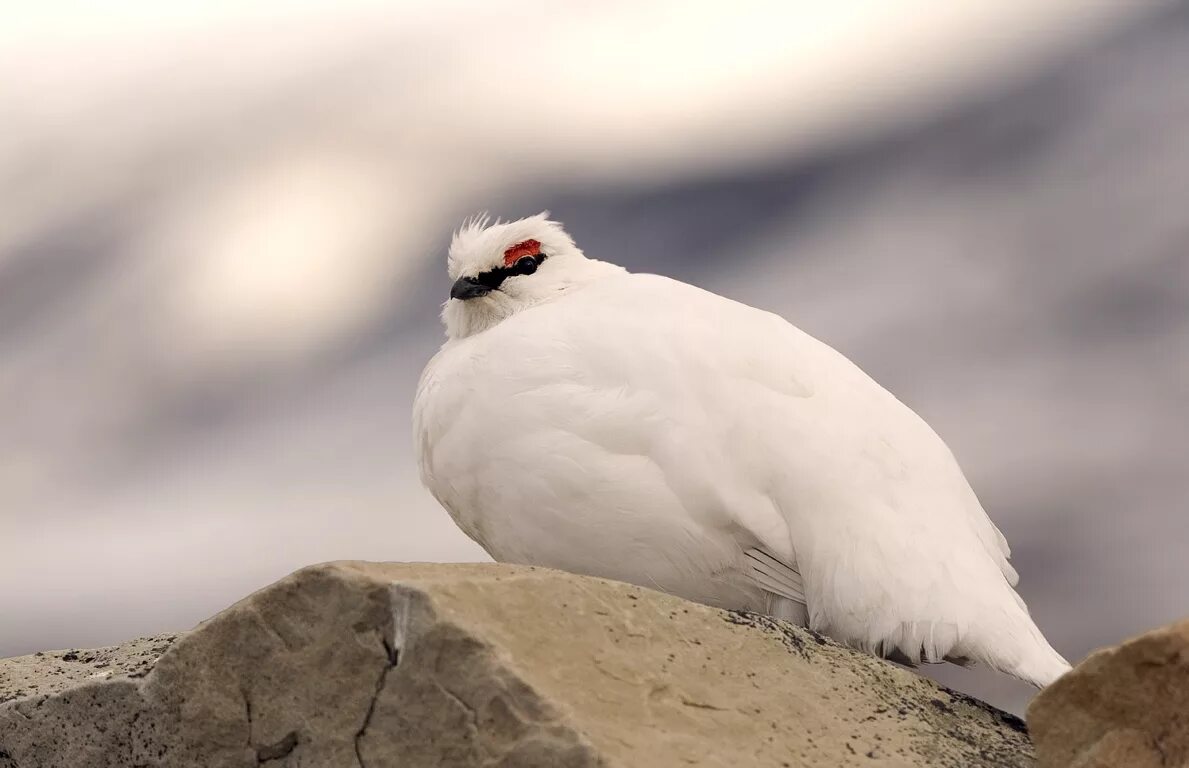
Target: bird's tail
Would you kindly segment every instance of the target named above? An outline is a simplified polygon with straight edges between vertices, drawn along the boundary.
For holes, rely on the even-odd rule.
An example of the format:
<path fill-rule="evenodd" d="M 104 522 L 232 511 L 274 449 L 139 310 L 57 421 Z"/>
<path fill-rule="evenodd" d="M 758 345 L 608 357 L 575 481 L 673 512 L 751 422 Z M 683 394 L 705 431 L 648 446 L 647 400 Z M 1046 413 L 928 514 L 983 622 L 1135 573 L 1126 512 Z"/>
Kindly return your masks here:
<path fill-rule="evenodd" d="M 995 639 L 972 656 L 992 667 L 1040 688 L 1044 688 L 1070 670 L 1070 665 L 1048 642 L 1025 609 L 1021 609 L 1010 621 L 999 624 L 994 631 L 983 636 Z"/>
<path fill-rule="evenodd" d="M 1045 641 L 1041 638 L 1040 646 L 1020 660 L 1013 669 L 1004 670 L 1010 674 L 1039 688 L 1044 688 L 1069 671 L 1072 666 Z"/>

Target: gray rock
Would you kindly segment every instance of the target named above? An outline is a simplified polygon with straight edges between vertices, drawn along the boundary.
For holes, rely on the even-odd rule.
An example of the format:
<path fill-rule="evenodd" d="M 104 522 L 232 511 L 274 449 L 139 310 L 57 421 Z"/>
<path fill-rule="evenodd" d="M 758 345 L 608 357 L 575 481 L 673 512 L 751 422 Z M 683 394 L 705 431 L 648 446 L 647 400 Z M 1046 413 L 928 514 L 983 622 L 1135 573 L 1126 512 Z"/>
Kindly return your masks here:
<path fill-rule="evenodd" d="M 852 651 L 814 634 L 764 617 L 720 611 L 629 585 L 532 568 L 497 565 L 411 565 L 344 562 L 306 568 L 234 605 L 187 634 L 139 640 L 116 648 L 43 654 L 0 661 L 0 768 L 339 766 L 499 766 L 521 768 L 565 766 L 1031 766 L 1031 741 L 1019 720 L 883 661 Z"/>

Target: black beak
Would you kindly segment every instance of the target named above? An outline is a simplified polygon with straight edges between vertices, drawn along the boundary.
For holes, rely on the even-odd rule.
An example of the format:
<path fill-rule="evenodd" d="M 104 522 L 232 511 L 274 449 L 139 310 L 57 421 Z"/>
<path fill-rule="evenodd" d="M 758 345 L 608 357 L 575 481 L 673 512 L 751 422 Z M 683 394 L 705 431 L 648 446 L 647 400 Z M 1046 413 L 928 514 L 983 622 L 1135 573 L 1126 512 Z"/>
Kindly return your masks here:
<path fill-rule="evenodd" d="M 450 294 L 451 299 L 467 300 L 484 296 L 491 292 L 492 288 L 484 285 L 474 278 L 465 276 L 460 278 L 453 284 Z"/>

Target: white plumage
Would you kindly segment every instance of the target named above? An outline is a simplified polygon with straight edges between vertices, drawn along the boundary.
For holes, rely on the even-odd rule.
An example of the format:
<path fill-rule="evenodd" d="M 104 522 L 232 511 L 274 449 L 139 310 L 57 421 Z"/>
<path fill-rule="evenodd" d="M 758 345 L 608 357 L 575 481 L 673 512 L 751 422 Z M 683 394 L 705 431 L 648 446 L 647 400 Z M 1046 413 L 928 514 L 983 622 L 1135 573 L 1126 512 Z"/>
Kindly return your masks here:
<path fill-rule="evenodd" d="M 414 428 L 424 483 L 466 533 L 499 561 L 541 565 L 635 583 L 720 607 L 762 612 L 796 621 L 861 649 L 930 662 L 969 658 L 1043 687 L 1069 668 L 1047 643 L 1018 595 L 1007 543 L 983 510 L 948 448 L 923 420 L 837 352 L 779 317 L 662 276 L 638 274 L 584 256 L 560 226 L 542 215 L 510 223 L 469 222 L 455 235 L 448 265 L 455 286 L 443 312 L 449 338 L 424 371 L 414 406 Z"/>

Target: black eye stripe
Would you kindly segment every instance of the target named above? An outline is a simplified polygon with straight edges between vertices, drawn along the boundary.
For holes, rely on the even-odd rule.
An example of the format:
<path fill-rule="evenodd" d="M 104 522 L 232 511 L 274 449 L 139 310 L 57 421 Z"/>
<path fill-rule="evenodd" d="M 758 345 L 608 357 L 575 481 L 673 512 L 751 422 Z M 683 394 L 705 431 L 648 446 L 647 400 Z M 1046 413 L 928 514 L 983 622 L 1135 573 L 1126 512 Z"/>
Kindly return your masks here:
<path fill-rule="evenodd" d="M 518 271 L 515 264 L 511 266 L 499 267 L 478 274 L 475 279 L 478 283 L 494 290 L 498 288 L 506 278 L 525 274 Z M 536 265 L 538 266 L 547 258 L 546 254 L 538 254 L 532 258 Z"/>

